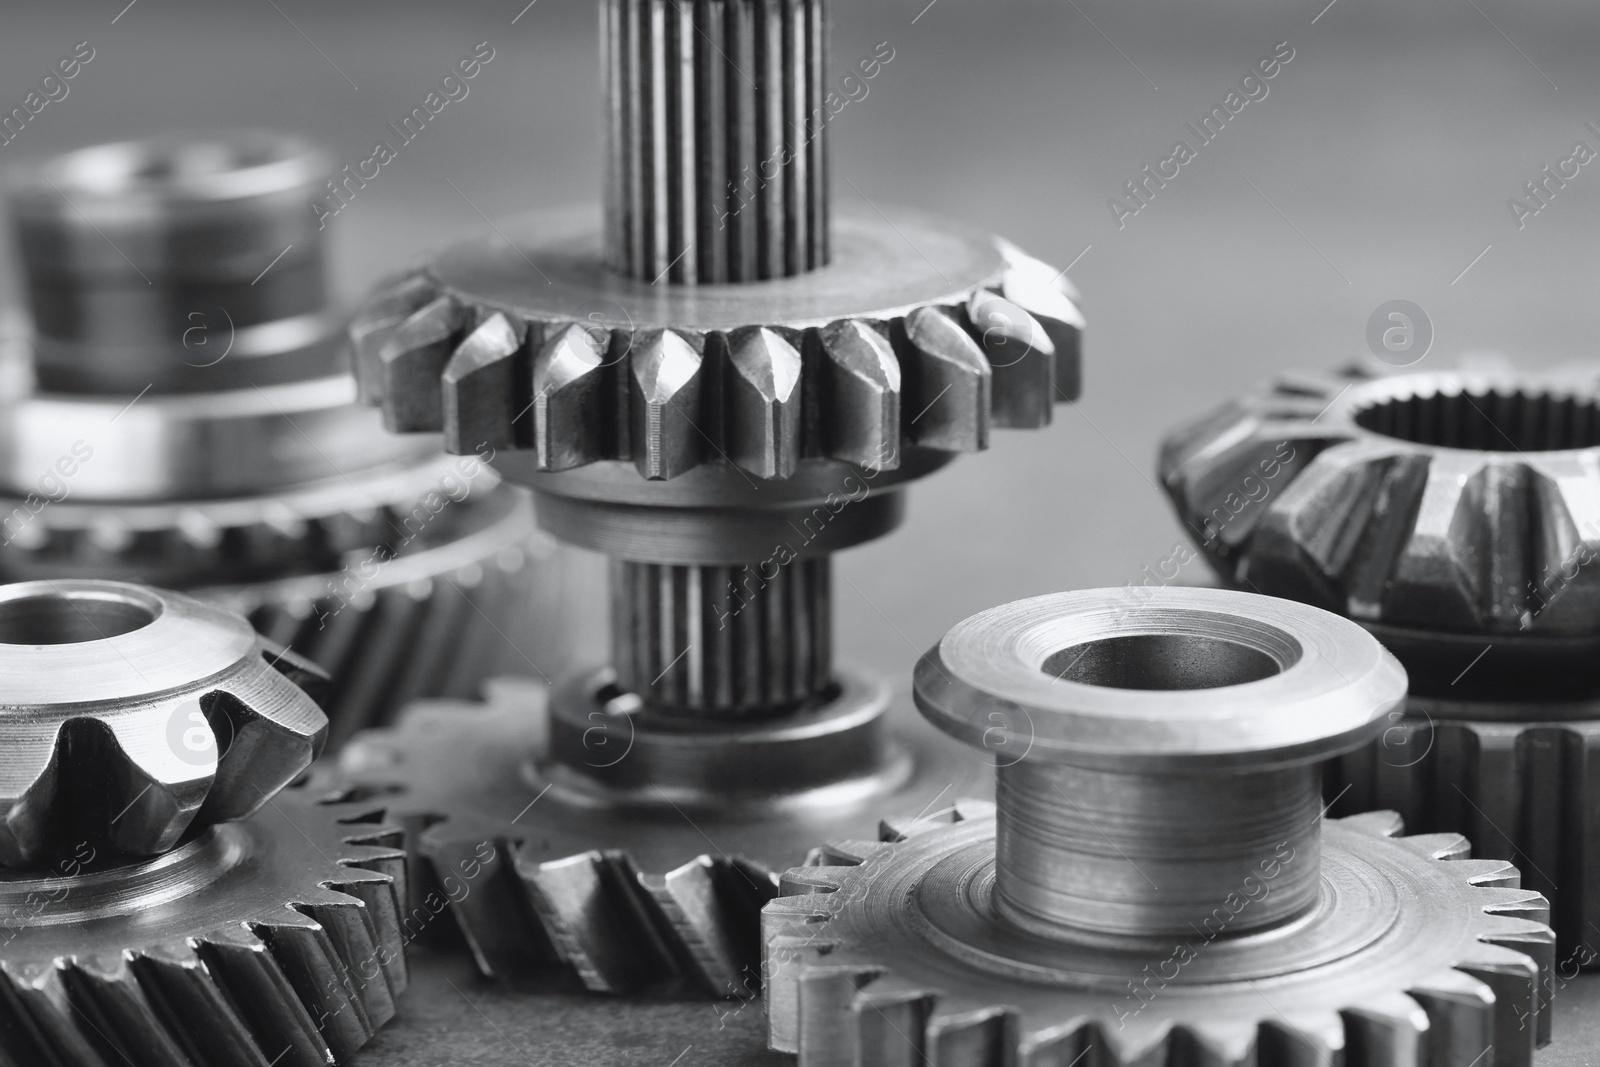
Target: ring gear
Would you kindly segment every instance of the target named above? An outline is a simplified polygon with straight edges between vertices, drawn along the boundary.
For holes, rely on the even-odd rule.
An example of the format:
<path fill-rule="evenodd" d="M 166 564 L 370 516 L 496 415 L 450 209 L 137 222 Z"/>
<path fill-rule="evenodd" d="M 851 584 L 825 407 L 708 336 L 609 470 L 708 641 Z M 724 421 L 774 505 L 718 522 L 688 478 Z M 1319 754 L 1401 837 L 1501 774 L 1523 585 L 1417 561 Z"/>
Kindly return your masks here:
<path fill-rule="evenodd" d="M 262 639 L 242 617 L 178 594 L 107 581 L 64 580 L 14 584 L 0 588 L 1 671 L 5 676 L 6 712 L 0 718 L 5 759 L 0 772 L 0 865 L 31 868 L 65 835 L 134 856 L 170 850 L 190 828 L 248 816 L 306 768 L 320 751 L 326 736 L 326 716 L 301 686 L 327 682 L 318 668 Z"/>
<path fill-rule="evenodd" d="M 45 874 L 9 872 L 0 880 L 0 1059 L 7 1063 L 94 1067 L 158 1063 L 218 1067 L 311 1067 L 346 1062 L 394 1013 L 394 1000 L 407 984 L 400 911 L 405 899 L 405 867 L 398 829 L 383 823 L 380 804 L 319 802 L 303 787 L 290 786 L 247 819 L 202 829 L 164 857 L 120 866 L 97 863 L 94 850 L 79 847 Z"/>
<path fill-rule="evenodd" d="M 1529 1064 L 1535 1043 L 1548 1040 L 1549 1015 L 1538 1002 L 1554 964 L 1544 899 L 1519 887 L 1516 869 L 1501 861 L 1474 861 L 1459 834 L 1401 837 L 1399 817 L 1378 811 L 1324 825 L 1325 915 L 1268 945 L 1266 953 L 1318 952 L 1317 964 L 1285 973 L 1239 946 L 1231 961 L 1202 936 L 1053 958 L 1048 943 L 1004 932 L 985 910 L 992 887 L 994 821 L 978 807 L 964 806 L 966 820 L 881 843 L 846 844 L 823 850 L 820 866 L 801 867 L 784 875 L 784 893 L 763 912 L 764 974 L 772 1047 L 798 1053 L 802 1067 L 935 1062 L 952 1067 L 998 1067 L 1015 1063 L 1068 1065 L 1088 1053 L 1094 1062 L 1124 1064 L 1447 1064 L 1468 1067 L 1492 1045 L 1496 1064 Z M 1307 943 L 1336 933 L 1339 938 L 1311 949 Z"/>
<path fill-rule="evenodd" d="M 1518 861 L 1530 886 L 1548 895 L 1563 954 L 1587 966 L 1598 958 L 1592 924 L 1600 920 L 1593 841 L 1600 782 L 1590 768 L 1600 756 L 1600 683 L 1590 665 L 1600 646 L 1600 579 L 1589 564 L 1600 551 L 1600 378 L 1591 366 L 1535 374 L 1496 368 L 1374 377 L 1361 373 L 1289 377 L 1171 432 L 1163 446 L 1159 472 L 1181 518 L 1225 582 L 1338 610 L 1366 626 L 1407 665 L 1412 685 L 1408 709 L 1375 744 L 1333 764 L 1326 785 L 1336 813 L 1394 807 L 1414 829 L 1468 834 L 1479 854 Z"/>

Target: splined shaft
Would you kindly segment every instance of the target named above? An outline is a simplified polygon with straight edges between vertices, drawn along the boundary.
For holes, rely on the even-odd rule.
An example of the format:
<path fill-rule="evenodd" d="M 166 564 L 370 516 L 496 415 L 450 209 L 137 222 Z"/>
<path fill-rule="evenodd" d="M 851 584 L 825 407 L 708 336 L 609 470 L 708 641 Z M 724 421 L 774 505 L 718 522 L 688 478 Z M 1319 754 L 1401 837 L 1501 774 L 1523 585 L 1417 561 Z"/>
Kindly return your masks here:
<path fill-rule="evenodd" d="M 755 566 L 692 566 L 613 561 L 611 570 L 613 658 L 618 684 L 653 706 L 718 716 L 767 713 L 793 707 L 824 691 L 831 681 L 831 559 L 821 557 L 794 561 L 766 579 Z"/>
<path fill-rule="evenodd" d="M 712 284 L 794 276 L 823 265 L 829 260 L 829 217 L 823 111 L 826 23 L 821 0 L 602 0 L 601 9 L 607 102 L 606 239 L 608 266 L 638 280 Z"/>

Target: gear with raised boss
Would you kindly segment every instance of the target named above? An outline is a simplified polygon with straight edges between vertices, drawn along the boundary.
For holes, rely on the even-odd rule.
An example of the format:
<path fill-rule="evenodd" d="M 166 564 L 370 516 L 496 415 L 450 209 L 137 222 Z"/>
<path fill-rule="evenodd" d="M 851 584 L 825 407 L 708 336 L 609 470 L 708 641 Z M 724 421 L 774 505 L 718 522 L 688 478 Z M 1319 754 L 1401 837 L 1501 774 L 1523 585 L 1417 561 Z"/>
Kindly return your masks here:
<path fill-rule="evenodd" d="M 997 763 L 996 804 L 958 804 L 952 826 L 886 829 L 886 841 L 833 844 L 783 878 L 785 893 L 763 911 L 765 991 L 772 1048 L 798 1053 L 802 1067 L 861 1064 L 1062 1065 L 1080 1061 L 1125 1064 L 1474 1064 L 1527 1065 L 1550 1034 L 1543 992 L 1554 962 L 1547 903 L 1504 861 L 1472 860 L 1459 834 L 1400 837 L 1401 820 L 1388 811 L 1324 821 L 1319 761 L 1370 741 L 1405 695 L 1405 673 L 1379 643 L 1352 623 L 1316 608 L 1232 591 L 1175 588 L 1146 592 L 1091 590 L 1032 598 L 983 612 L 954 627 L 916 666 L 917 705 L 941 729 L 974 746 L 1001 729 L 1027 754 Z"/>
<path fill-rule="evenodd" d="M 305 773 L 326 735 L 326 718 L 301 684 L 327 681 L 315 667 L 263 641 L 242 617 L 182 595 L 109 581 L 66 580 L 0 586 L 0 671 L 6 679 L 3 861 L 0 877 L 0 1063 L 84 1067 L 155 1064 L 269 1067 L 343 1064 L 394 1013 L 394 998 L 406 985 L 401 916 L 406 894 L 401 834 L 372 802 L 319 801 L 304 785 L 286 784 Z"/>
<path fill-rule="evenodd" d="M 1518 862 L 1529 885 L 1549 896 L 1563 956 L 1586 966 L 1600 960 L 1600 851 L 1591 844 L 1600 826 L 1600 677 L 1591 666 L 1600 646 L 1600 574 L 1591 564 L 1600 552 L 1600 379 L 1590 367 L 1535 373 L 1484 367 L 1447 372 L 1289 377 L 1171 432 L 1161 449 L 1161 477 L 1180 517 L 1226 584 L 1297 600 L 1346 614 L 1378 637 L 1406 666 L 1412 683 L 1408 707 L 1372 745 L 1340 758 L 1329 771 L 1328 796 L 1338 813 L 1393 807 L 1414 829 L 1465 833 L 1479 854 Z"/>
<path fill-rule="evenodd" d="M 103 144 L 51 158 L 23 171 L 10 200 L 33 328 L 0 388 L 0 574 L 9 580 L 74 577 L 128 580 L 187 590 L 246 613 L 263 632 L 323 665 L 336 679 L 329 706 L 336 741 L 418 695 L 476 695 L 478 678 L 495 671 L 537 672 L 506 635 L 530 636 L 535 568 L 551 544 L 535 531 L 525 493 L 505 485 L 481 460 L 441 456 L 436 441 L 396 441 L 357 400 L 325 274 L 326 244 L 304 208 L 329 169 L 321 154 L 290 136 L 250 131 Z"/>
<path fill-rule="evenodd" d="M 444 817 L 421 835 L 420 853 L 436 865 L 490 837 L 516 846 L 503 891 L 454 908 L 485 970 L 504 975 L 554 957 L 572 965 L 592 990 L 622 992 L 684 977 L 714 995 L 751 996 L 759 982 L 756 910 L 815 840 L 897 813 L 911 818 L 983 783 L 979 764 L 942 740 L 899 728 L 884 682 L 833 665 L 830 554 L 889 532 L 902 520 L 905 484 L 987 444 L 991 427 L 1041 428 L 1077 390 L 1081 318 L 1070 282 L 1002 240 L 947 222 L 890 209 L 833 217 L 827 181 L 825 4 L 820 0 L 680 5 L 661 0 L 601 0 L 607 156 L 604 213 L 537 214 L 499 224 L 380 288 L 350 327 L 364 392 L 395 432 L 442 432 L 452 451 L 494 447 L 499 472 L 534 491 L 538 522 L 559 540 L 610 556 L 611 664 L 565 677 L 548 695 L 524 693 L 476 711 L 427 707 L 391 731 L 356 737 L 341 764 L 358 782 L 403 786 L 394 809 Z"/>

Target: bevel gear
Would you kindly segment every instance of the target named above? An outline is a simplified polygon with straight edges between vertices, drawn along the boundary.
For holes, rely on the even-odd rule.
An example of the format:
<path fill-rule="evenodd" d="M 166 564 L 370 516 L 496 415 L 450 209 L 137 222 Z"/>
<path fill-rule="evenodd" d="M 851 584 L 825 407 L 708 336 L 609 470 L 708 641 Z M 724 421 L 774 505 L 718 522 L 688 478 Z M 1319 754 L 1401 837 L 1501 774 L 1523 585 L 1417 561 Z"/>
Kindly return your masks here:
<path fill-rule="evenodd" d="M 453 818 L 430 832 L 428 849 L 477 822 L 524 837 L 523 881 L 503 897 L 525 931 L 540 928 L 594 989 L 621 991 L 672 974 L 693 975 L 713 994 L 749 995 L 757 940 L 752 908 L 773 891 L 771 873 L 796 860 L 817 825 L 848 827 L 887 809 L 917 811 L 958 778 L 936 744 L 900 734 L 879 681 L 834 668 L 830 555 L 889 532 L 902 521 L 906 484 L 987 443 L 991 427 L 1044 427 L 1056 402 L 1077 397 L 1081 315 L 1063 274 L 984 233 L 891 208 L 834 218 L 828 193 L 826 15 L 824 0 L 764 0 L 688 5 L 661 0 L 600 0 L 608 156 L 603 211 L 527 215 L 448 249 L 378 289 L 350 327 L 363 390 L 395 432 L 443 432 L 449 449 L 495 448 L 498 471 L 535 492 L 538 522 L 558 539 L 608 556 L 611 569 L 611 665 L 577 670 L 519 724 L 501 708 L 458 718 L 460 734 L 423 746 L 413 729 L 370 745 L 408 753 L 400 777 L 425 784 Z M 538 935 L 501 936 L 511 922 L 480 898 L 463 920 L 486 968 L 499 974 L 537 956 Z M 466 785 L 440 788 L 468 750 L 481 751 L 523 804 L 552 782 L 552 794 L 522 814 Z M 601 740 L 630 754 L 614 763 L 594 750 Z M 727 855 L 709 855 L 698 824 Z M 544 926 L 528 920 L 530 892 Z"/>
<path fill-rule="evenodd" d="M 1163 445 L 1159 472 L 1181 519 L 1226 583 L 1339 611 L 1364 625 L 1401 659 L 1411 676 L 1411 700 L 1374 745 L 1336 761 L 1327 790 L 1339 813 L 1390 806 L 1418 830 L 1465 832 L 1479 854 L 1518 861 L 1529 884 L 1549 896 L 1563 953 L 1584 966 L 1600 960 L 1597 829 L 1600 745 L 1600 675 L 1592 667 L 1600 642 L 1600 576 L 1591 564 L 1600 550 L 1600 373 L 1588 365 L 1541 373 L 1489 368 L 1371 377 L 1363 373 L 1290 376 L 1170 433 Z"/>
<path fill-rule="evenodd" d="M 363 686 L 340 685 L 330 706 L 336 736 L 375 721 L 413 695 L 474 695 L 479 676 L 405 674 L 405 685 L 364 684 L 395 672 L 390 650 L 431 632 L 482 664 L 482 650 L 498 649 L 489 670 L 527 671 L 528 659 L 508 637 L 527 633 L 537 588 L 532 572 L 549 543 L 534 534 L 526 497 L 481 463 L 441 456 L 435 441 L 400 442 L 383 434 L 373 413 L 356 403 L 355 381 L 344 369 L 340 324 L 324 279 L 325 244 L 305 207 L 328 169 L 324 157 L 296 139 L 256 130 L 213 136 L 173 136 L 84 148 L 23 170 L 11 200 L 33 328 L 0 392 L 0 577 L 111 577 L 178 588 L 252 612 L 254 620 Z M 283 621 L 338 616 L 337 635 Z M 482 578 L 492 587 L 520 586 L 518 598 L 481 595 Z M 406 560 L 404 581 L 388 573 L 390 554 Z"/>
<path fill-rule="evenodd" d="M 325 739 L 328 720 L 302 686 L 319 687 L 327 679 L 310 663 L 265 641 L 238 615 L 175 593 L 104 581 L 60 580 L 0 586 L 0 673 L 6 698 L 0 724 L 0 866 L 31 870 L 67 837 L 105 851 L 147 856 L 170 850 L 193 828 L 248 816 L 313 762 Z"/>
<path fill-rule="evenodd" d="M 957 806 L 955 825 L 917 830 L 886 826 L 886 841 L 833 845 L 784 877 L 785 893 L 763 911 L 765 993 L 773 1048 L 798 1052 L 804 1067 L 851 1064 L 1061 1065 L 1079 1061 L 1150 1065 L 1287 1063 L 1448 1064 L 1528 1064 L 1549 1033 L 1541 980 L 1550 978 L 1554 941 L 1543 896 L 1519 889 L 1516 869 L 1504 861 L 1473 861 L 1459 834 L 1401 838 L 1399 817 L 1383 811 L 1332 822 L 1321 819 L 1319 761 L 1367 742 L 1404 695 L 1404 673 L 1375 640 L 1344 619 L 1303 605 L 1221 590 L 1165 589 L 1129 596 L 1126 590 L 1095 590 L 1040 597 L 989 610 L 959 624 L 917 664 L 917 703 L 938 727 L 974 745 L 997 729 L 1029 747 L 1019 759 L 997 762 L 997 804 Z"/>
<path fill-rule="evenodd" d="M 180 847 L 156 859 L 114 865 L 82 845 L 42 872 L 6 872 L 0 879 L 0 1063 L 68 1067 L 118 1067 L 159 1063 L 200 1067 L 318 1067 L 345 1062 L 391 1017 L 407 979 L 401 911 L 405 901 L 405 867 L 398 829 L 383 822 L 381 804 L 319 802 L 305 786 L 290 786 L 247 818 L 192 832 Z"/>

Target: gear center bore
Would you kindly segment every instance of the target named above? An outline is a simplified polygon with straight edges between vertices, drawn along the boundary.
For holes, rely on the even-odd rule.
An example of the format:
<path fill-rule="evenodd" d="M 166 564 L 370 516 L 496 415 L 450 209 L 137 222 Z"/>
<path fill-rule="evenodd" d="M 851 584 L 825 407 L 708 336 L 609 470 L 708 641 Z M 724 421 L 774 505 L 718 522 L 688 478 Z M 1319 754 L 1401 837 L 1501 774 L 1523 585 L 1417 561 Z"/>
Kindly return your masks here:
<path fill-rule="evenodd" d="M 1355 410 L 1351 417 L 1358 426 L 1375 433 L 1421 445 L 1491 452 L 1529 452 L 1574 450 L 1600 447 L 1600 405 L 1591 397 L 1520 388 L 1486 389 L 1391 396 Z"/>

